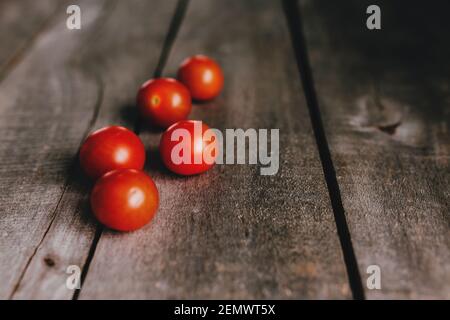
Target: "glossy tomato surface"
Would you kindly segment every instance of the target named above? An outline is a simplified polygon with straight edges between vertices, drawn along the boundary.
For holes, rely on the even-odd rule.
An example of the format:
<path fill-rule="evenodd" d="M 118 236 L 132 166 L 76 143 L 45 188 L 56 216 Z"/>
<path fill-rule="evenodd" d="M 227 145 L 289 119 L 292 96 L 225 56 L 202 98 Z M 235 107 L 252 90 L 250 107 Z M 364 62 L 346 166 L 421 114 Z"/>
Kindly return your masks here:
<path fill-rule="evenodd" d="M 120 231 L 130 231 L 138 229 L 148 223 L 154 216 L 157 210 L 159 203 L 159 196 L 157 188 L 152 179 L 145 173 L 141 171 L 132 169 L 119 169 L 108 173 L 101 177 L 96 183 L 91 194 L 90 200 L 92 210 L 96 218 L 104 225 L 112 229 Z"/>
<path fill-rule="evenodd" d="M 87 175 L 94 179 L 98 178 L 109 171 L 122 168 L 135 169 L 142 169 L 145 162 L 145 149 L 143 144 L 139 137 L 133 132 L 124 127 L 116 126 L 110 126 L 98 130 L 89 135 L 80 148 L 80 152 L 79 156 L 81 166 Z"/>
<path fill-rule="evenodd" d="M 192 175 L 201 173 L 206 171 L 213 167 L 218 153 L 217 149 L 217 140 L 214 134 L 207 135 L 206 132 L 209 128 L 207 125 L 200 121 L 186 120 L 177 123 L 168 128 L 162 135 L 159 149 L 162 160 L 166 167 L 173 172 L 182 175 Z"/>
<path fill-rule="evenodd" d="M 159 127 L 166 128 L 174 123 L 187 118 L 191 110 L 191 97 L 187 88 L 177 80 L 169 78 L 156 78 L 148 81 L 142 85 L 138 93 L 137 102 L 142 115 L 149 123 Z"/>
<path fill-rule="evenodd" d="M 202 55 L 196 55 L 185 60 L 181 65 L 178 71 L 178 78 L 189 90 L 193 99 L 200 100 L 209 100 L 219 95 L 222 89 L 224 81 L 223 73 L 219 65 L 212 59 Z"/>

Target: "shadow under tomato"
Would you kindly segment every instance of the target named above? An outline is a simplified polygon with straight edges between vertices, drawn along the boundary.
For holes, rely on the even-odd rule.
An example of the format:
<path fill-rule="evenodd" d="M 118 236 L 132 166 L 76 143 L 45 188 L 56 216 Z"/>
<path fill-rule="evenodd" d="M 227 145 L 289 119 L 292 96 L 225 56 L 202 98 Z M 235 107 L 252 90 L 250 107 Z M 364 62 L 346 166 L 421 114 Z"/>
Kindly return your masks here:
<path fill-rule="evenodd" d="M 86 176 L 79 164 L 78 160 L 73 169 L 71 177 L 70 183 L 67 188 L 66 193 L 71 194 L 77 194 L 82 195 L 77 204 L 76 205 L 76 211 L 80 216 L 82 224 L 91 225 L 98 225 L 97 221 L 93 215 L 90 206 L 90 202 L 89 200 L 91 191 L 95 184 L 95 181 Z"/>
<path fill-rule="evenodd" d="M 177 179 L 184 178 L 184 177 L 176 174 L 167 169 L 163 163 L 161 157 L 160 158 L 159 148 L 157 147 L 151 147 L 147 149 L 147 159 L 145 167 L 145 171 L 149 172 L 152 175 L 159 175 L 172 179 Z"/>
<path fill-rule="evenodd" d="M 133 104 L 126 104 L 119 109 L 119 113 L 125 125 L 129 128 L 133 130 L 136 123 L 138 119 L 138 113 L 137 106 Z"/>
<path fill-rule="evenodd" d="M 145 133 L 158 133 L 162 134 L 163 133 L 165 129 L 152 124 L 147 121 L 143 120 L 139 120 L 139 121 L 136 126 L 136 131 L 138 134 Z"/>

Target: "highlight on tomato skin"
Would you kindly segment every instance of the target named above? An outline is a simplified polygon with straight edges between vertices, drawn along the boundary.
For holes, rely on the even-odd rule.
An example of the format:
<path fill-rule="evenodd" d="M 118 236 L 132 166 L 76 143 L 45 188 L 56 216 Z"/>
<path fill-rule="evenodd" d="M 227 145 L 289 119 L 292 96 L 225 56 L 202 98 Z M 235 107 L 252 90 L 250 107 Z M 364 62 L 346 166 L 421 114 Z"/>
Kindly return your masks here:
<path fill-rule="evenodd" d="M 119 169 L 107 173 L 97 181 L 91 193 L 90 200 L 92 211 L 99 222 L 111 229 L 119 231 L 131 231 L 139 229 L 150 222 L 156 214 L 159 204 L 159 195 L 158 190 L 153 180 L 147 174 L 142 171 L 131 169 Z"/>
<path fill-rule="evenodd" d="M 145 82 L 138 91 L 137 102 L 140 113 L 147 122 L 152 125 L 155 125 L 164 129 L 181 120 L 187 119 L 191 111 L 192 105 L 190 92 L 188 90 L 184 85 L 175 79 L 169 78 L 156 78 Z"/>
<path fill-rule="evenodd" d="M 224 78 L 222 70 L 218 63 L 209 57 L 202 55 L 195 55 L 184 60 L 179 68 L 177 76 L 178 80 L 184 84 L 189 90 L 193 99 L 198 100 L 210 100 L 218 96 L 223 88 Z"/>
<path fill-rule="evenodd" d="M 136 134 L 127 128 L 119 126 L 108 126 L 91 133 L 85 140 L 81 146 L 79 154 L 80 164 L 84 172 L 93 179 L 97 179 L 107 172 L 117 169 L 142 169 L 144 166 L 146 155 L 144 144 Z"/>
<path fill-rule="evenodd" d="M 162 161 L 169 170 L 180 175 L 195 175 L 205 172 L 213 167 L 218 154 L 218 145 L 217 138 L 213 131 L 206 124 L 201 121 L 191 120 L 184 120 L 170 126 L 163 134 L 160 141 L 159 149 Z"/>

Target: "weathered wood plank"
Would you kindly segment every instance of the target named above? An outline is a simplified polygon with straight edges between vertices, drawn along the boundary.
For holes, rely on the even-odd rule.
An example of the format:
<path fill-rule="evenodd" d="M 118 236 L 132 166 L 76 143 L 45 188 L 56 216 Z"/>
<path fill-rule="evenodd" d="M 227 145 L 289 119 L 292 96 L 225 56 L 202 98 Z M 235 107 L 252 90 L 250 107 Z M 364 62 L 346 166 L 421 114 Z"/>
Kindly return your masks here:
<path fill-rule="evenodd" d="M 19 1 L 13 0 L 5 0 L 0 2 L 0 79 L 4 77 L 8 67 L 13 65 L 18 59 L 20 55 L 24 53 L 32 41 L 42 30 L 55 12 L 58 4 L 63 2 L 55 0 L 44 0 L 40 1 L 28 0 L 23 0 Z"/>
<path fill-rule="evenodd" d="M 165 73 L 172 76 L 182 59 L 195 53 L 205 53 L 219 60 L 224 68 L 226 83 L 222 96 L 212 102 L 194 106 L 192 118 L 202 119 L 211 126 L 218 128 L 280 128 L 280 170 L 276 176 L 260 176 L 257 167 L 245 165 L 221 165 L 200 176 L 185 178 L 174 176 L 161 167 L 156 150 L 160 134 L 145 130 L 141 135 L 150 150 L 148 169 L 158 185 L 161 196 L 161 205 L 155 221 L 137 232 L 122 234 L 105 231 L 100 240 L 80 296 L 84 299 L 95 298 L 347 298 L 351 296 L 321 167 L 312 133 L 287 30 L 280 4 L 273 1 L 220 1 L 200 0 L 191 2 Z"/>
<path fill-rule="evenodd" d="M 80 5 L 84 15 L 92 26 L 82 26 L 83 33 L 90 35 L 88 40 L 80 41 L 79 46 L 71 48 L 69 56 L 74 60 L 70 67 L 71 75 L 94 73 L 96 81 L 101 87 L 101 94 L 96 101 L 88 101 L 86 95 L 93 85 L 92 81 L 76 82 L 72 91 L 64 95 L 66 109 L 88 112 L 91 118 L 93 111 L 97 109 L 96 115 L 89 125 L 89 119 L 72 117 L 72 121 L 84 127 L 91 125 L 90 130 L 107 125 L 118 124 L 133 128 L 135 121 L 134 107 L 136 91 L 140 84 L 151 75 L 159 57 L 170 20 L 174 12 L 176 1 L 154 1 L 135 0 L 131 1 L 106 1 L 104 6 L 100 8 L 101 1 L 87 1 Z M 70 299 L 75 292 L 66 288 L 66 268 L 70 265 L 76 265 L 83 269 L 94 238 L 97 224 L 91 216 L 88 200 L 90 185 L 78 168 L 69 175 L 65 191 L 58 203 L 52 199 L 54 221 L 51 225 L 45 219 L 45 226 L 49 228 L 41 241 L 33 258 L 26 269 L 19 287 L 15 290 L 13 298 L 18 299 L 29 298 L 38 299 Z M 76 140 L 66 153 L 72 161 L 75 156 L 82 136 L 78 135 Z M 58 139 L 66 143 L 66 149 L 69 135 L 65 134 Z M 46 154 L 59 154 L 59 150 L 46 150 Z M 25 243 L 28 249 L 33 242 L 29 240 Z M 34 198 L 42 202 L 42 198 L 34 194 Z M 48 210 L 38 210 L 43 214 L 49 214 Z M 60 32 L 59 28 L 55 28 L 54 32 Z M 39 167 L 48 165 L 42 162 Z M 35 215 L 36 209 L 30 210 Z M 24 221 L 30 221 L 28 216 Z"/>
<path fill-rule="evenodd" d="M 56 206 L 65 188 L 66 176 L 79 144 L 89 125 L 99 93 L 97 82 L 92 74 L 75 70 L 71 64 L 81 43 L 86 39 L 88 33 L 71 33 L 65 26 L 65 9 L 47 30 L 39 35 L 20 63 L 0 84 L 0 214 L 1 218 L 0 223 L 0 278 L 0 298 L 8 298 L 11 294 L 29 260 L 52 220 Z M 89 4 L 81 2 L 89 8 L 93 19 L 100 14 L 101 2 Z M 85 24 L 86 31 L 90 31 L 90 26 Z M 82 86 L 83 92 L 78 92 Z"/>
<path fill-rule="evenodd" d="M 449 126 L 450 77 L 448 36 L 450 25 L 447 17 L 450 7 L 445 1 L 422 2 L 376 1 L 382 10 L 382 31 L 368 31 L 365 25 L 366 9 L 371 1 L 300 1 L 308 49 L 320 105 L 323 112 L 325 126 L 337 173 L 344 205 L 360 269 L 365 281 L 367 266 L 375 264 L 381 267 L 382 290 L 366 290 L 367 298 L 450 298 L 450 202 L 449 187 L 450 181 L 449 158 L 450 143 Z"/>

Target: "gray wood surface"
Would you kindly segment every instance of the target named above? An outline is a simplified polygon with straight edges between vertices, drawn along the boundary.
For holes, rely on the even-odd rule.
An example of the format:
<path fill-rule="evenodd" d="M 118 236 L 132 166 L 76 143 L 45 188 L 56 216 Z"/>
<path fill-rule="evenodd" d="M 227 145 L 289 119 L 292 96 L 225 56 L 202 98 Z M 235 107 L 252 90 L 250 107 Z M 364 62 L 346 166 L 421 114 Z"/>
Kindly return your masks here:
<path fill-rule="evenodd" d="M 158 59 L 166 32 L 175 7 L 175 1 L 158 1 L 158 11 L 153 10 L 154 2 L 140 1 L 79 1 L 82 12 L 82 31 L 68 31 L 65 26 L 65 9 L 59 14 L 57 22 L 37 40 L 25 59 L 4 82 L 0 87 L 0 95 L 3 104 L 0 130 L 10 135 L 2 134 L 10 139 L 1 144 L 2 166 L 2 210 L 6 216 L 2 221 L 1 256 L 2 297 L 44 299 L 71 299 L 74 292 L 66 288 L 66 268 L 70 265 L 84 266 L 95 235 L 96 224 L 91 217 L 88 201 L 88 195 L 91 186 L 78 167 L 76 155 L 80 143 L 88 131 L 110 124 L 121 124 L 133 128 L 135 119 L 134 104 L 136 89 L 153 71 Z M 17 91 L 23 85 L 29 91 Z M 21 132 L 19 137 L 10 133 Z"/>
<path fill-rule="evenodd" d="M 1 276 L 0 297 L 8 298 L 13 292 L 35 250 L 45 233 L 55 214 L 55 210 L 64 191 L 67 174 L 78 148 L 80 141 L 88 127 L 98 95 L 98 90 L 94 76 L 71 67 L 70 63 L 86 34 L 75 34 L 68 31 L 65 26 L 65 10 L 52 23 L 48 30 L 39 34 L 20 62 L 0 83 L 0 162 L 1 181 L 0 186 L 1 220 L 0 247 L 1 255 L 0 272 Z M 94 15 L 98 12 L 99 3 L 90 6 Z M 78 90 L 83 87 L 82 96 Z"/>
<path fill-rule="evenodd" d="M 382 10 L 382 31 L 368 31 L 365 26 L 365 11 L 371 1 L 300 1 L 308 49 L 319 101 L 330 146 L 360 270 L 365 284 L 366 270 L 369 265 L 375 264 L 381 267 L 382 290 L 366 290 L 367 298 L 450 298 L 450 175 L 449 164 L 450 78 L 448 37 L 450 26 L 447 15 L 450 6 L 443 1 L 424 2 L 376 1 Z"/>
<path fill-rule="evenodd" d="M 58 3 L 64 3 L 63 1 L 51 0 L 43 0 L 39 1 L 31 0 L 23 0 L 19 1 L 13 0 L 4 0 L 0 2 L 0 45 L 0 80 L 4 77 L 13 66 L 19 62 L 22 56 L 40 33 L 43 32 L 58 8 Z"/>
<path fill-rule="evenodd" d="M 218 165 L 212 170 L 199 176 L 184 178 L 172 175 L 161 166 L 156 150 L 160 133 L 144 129 L 141 136 L 150 150 L 147 169 L 154 178 L 161 193 L 161 204 L 158 214 L 151 224 L 136 232 L 123 234 L 105 231 L 99 242 L 80 296 L 81 299 L 101 298 L 351 298 L 344 264 L 320 164 L 298 75 L 286 25 L 280 3 L 271 1 L 220 1 L 196 0 L 191 2 L 163 74 L 174 75 L 180 62 L 189 55 L 203 53 L 218 59 L 224 69 L 226 86 L 222 95 L 211 103 L 195 104 L 191 119 L 201 119 L 214 128 L 280 128 L 280 172 L 275 176 L 260 176 L 256 166 L 238 165 Z"/>
<path fill-rule="evenodd" d="M 352 297 L 332 208 L 289 33 L 281 2 L 266 0 L 191 0 L 172 48 L 170 21 L 180 19 L 179 0 L 82 0 L 60 1 L 2 0 L 0 10 L 0 299 L 197 298 L 330 298 L 347 299 Z M 369 1 L 298 0 L 304 33 L 293 35 L 304 39 L 328 143 L 319 140 L 319 149 L 329 146 L 339 185 L 330 195 L 334 200 L 340 192 L 362 281 L 367 298 L 450 298 L 450 189 L 449 150 L 450 92 L 449 3 L 439 0 L 425 6 L 419 2 L 381 1 L 383 31 L 368 31 L 364 24 Z M 280 170 L 276 176 L 261 176 L 256 165 L 217 165 L 207 173 L 193 177 L 177 177 L 166 170 L 160 162 L 157 149 L 161 132 L 139 124 L 134 100 L 139 85 L 161 67 L 165 76 L 174 76 L 182 59 L 199 52 L 217 58 L 226 73 L 223 95 L 208 103 L 196 103 L 190 116 L 216 128 L 280 128 Z M 152 223 L 134 233 L 118 233 L 105 229 L 93 219 L 88 202 L 91 185 L 78 167 L 77 150 L 90 130 L 117 123 L 138 131 L 148 149 L 147 170 L 155 180 L 161 195 L 161 207 Z M 66 27 L 66 5 L 79 4 L 82 11 L 82 30 L 69 32 Z M 66 288 L 67 266 L 75 265 L 83 269 L 83 289 L 75 292 Z M 366 289 L 367 267 L 374 264 L 381 267 L 382 290 Z"/>

